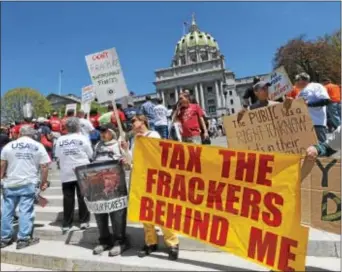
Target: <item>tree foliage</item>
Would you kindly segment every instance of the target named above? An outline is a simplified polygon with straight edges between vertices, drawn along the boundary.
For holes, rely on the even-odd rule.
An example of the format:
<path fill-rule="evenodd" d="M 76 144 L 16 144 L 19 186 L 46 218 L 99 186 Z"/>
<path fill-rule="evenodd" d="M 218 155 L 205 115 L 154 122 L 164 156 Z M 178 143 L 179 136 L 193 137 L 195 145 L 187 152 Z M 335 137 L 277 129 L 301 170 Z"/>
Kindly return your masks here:
<path fill-rule="evenodd" d="M 10 122 L 23 120 L 24 116 L 23 115 L 23 106 L 27 103 L 31 102 L 33 109 L 33 118 L 41 117 L 45 117 L 46 113 L 51 112 L 51 107 L 50 103 L 42 94 L 35 90 L 30 88 L 16 88 L 11 90 L 10 90 L 4 94 L 1 98 L 1 122 Z"/>
<path fill-rule="evenodd" d="M 323 37 L 319 37 L 314 40 L 306 40 L 304 34 L 289 41 L 284 45 L 277 49 L 274 59 L 274 68 L 276 68 L 283 65 L 292 80 L 294 79 L 295 75 L 301 72 L 305 72 L 308 73 L 313 81 L 320 82 L 324 77 L 328 77 L 335 83 L 340 84 L 341 80 L 341 32 L 340 30 L 330 34 L 326 35 Z"/>

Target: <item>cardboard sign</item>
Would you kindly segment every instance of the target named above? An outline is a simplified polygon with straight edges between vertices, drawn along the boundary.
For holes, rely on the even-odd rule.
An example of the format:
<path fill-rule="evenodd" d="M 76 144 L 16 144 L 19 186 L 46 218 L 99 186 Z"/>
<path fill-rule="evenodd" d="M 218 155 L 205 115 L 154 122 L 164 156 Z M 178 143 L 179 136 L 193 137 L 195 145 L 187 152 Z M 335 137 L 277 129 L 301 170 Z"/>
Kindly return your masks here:
<path fill-rule="evenodd" d="M 92 102 L 94 99 L 95 98 L 95 94 L 94 89 L 92 85 L 88 85 L 88 86 L 82 88 L 82 103 Z"/>
<path fill-rule="evenodd" d="M 88 208 L 88 210 L 96 214 L 109 213 L 127 208 L 127 198 L 128 194 L 126 185 L 125 174 L 122 166 L 119 161 L 115 160 L 111 161 L 98 162 L 87 165 L 76 167 L 75 171 L 80 188 L 86 204 Z"/>
<path fill-rule="evenodd" d="M 180 143 L 176 142 L 145 137 L 136 138 L 134 153 L 134 166 L 132 172 L 128 210 L 128 219 L 133 222 L 141 222 L 158 226 L 213 246 L 277 271 L 304 271 L 309 229 L 300 225 L 300 156 L 277 153 L 266 153 L 244 150 L 233 150 L 221 147 Z"/>
<path fill-rule="evenodd" d="M 23 107 L 23 114 L 24 118 L 32 118 L 33 116 L 33 107 L 31 103 L 26 103 Z"/>
<path fill-rule="evenodd" d="M 332 233 L 341 234 L 341 162 L 339 159 L 329 158 L 319 158 L 316 162 L 310 174 L 303 181 L 301 190 L 302 200 L 302 223 L 312 227 Z"/>
<path fill-rule="evenodd" d="M 75 114 L 73 115 L 76 115 L 77 108 L 77 104 L 75 103 L 73 104 L 68 104 L 66 105 L 65 114 L 66 116 L 67 111 L 70 110 L 74 110 Z"/>
<path fill-rule="evenodd" d="M 258 109 L 245 112 L 241 120 L 237 120 L 238 114 L 224 117 L 223 121 L 229 148 L 255 150 L 267 152 L 280 152 L 296 154 L 305 154 L 307 148 L 311 145 L 317 144 L 317 139 L 311 119 L 307 107 L 302 99 L 297 99 L 292 102 L 291 108 L 287 109 L 281 103 Z"/>
<path fill-rule="evenodd" d="M 282 66 L 272 72 L 272 73 L 265 77 L 265 81 L 269 82 L 271 85 L 269 88 L 269 99 L 271 100 L 275 100 L 280 98 L 285 95 L 293 89 L 293 88 L 292 84 L 284 67 Z"/>
<path fill-rule="evenodd" d="M 115 48 L 114 48 L 86 56 L 86 60 L 90 76 L 93 84 L 95 88 L 96 96 L 99 103 L 105 103 L 103 102 L 113 101 L 122 97 L 129 95 L 117 53 Z"/>

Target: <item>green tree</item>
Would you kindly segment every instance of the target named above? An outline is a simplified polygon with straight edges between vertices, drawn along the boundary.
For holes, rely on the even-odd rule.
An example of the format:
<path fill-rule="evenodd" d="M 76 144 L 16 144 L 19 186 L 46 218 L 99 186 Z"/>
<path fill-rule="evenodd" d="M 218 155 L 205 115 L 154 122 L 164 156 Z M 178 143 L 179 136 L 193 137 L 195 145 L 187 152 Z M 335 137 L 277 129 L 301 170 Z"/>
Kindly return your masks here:
<path fill-rule="evenodd" d="M 284 66 L 292 81 L 297 73 L 304 72 L 308 73 L 313 81 L 320 82 L 325 77 L 329 77 L 334 83 L 341 83 L 341 40 L 340 42 L 341 35 L 340 31 L 335 32 L 335 33 L 327 35 L 323 38 L 319 37 L 313 40 L 307 40 L 304 35 L 292 39 L 284 45 L 277 49 L 274 59 L 274 69 L 282 65 Z"/>
<path fill-rule="evenodd" d="M 51 112 L 51 107 L 50 103 L 42 94 L 35 90 L 30 88 L 16 88 L 10 90 L 4 94 L 1 98 L 1 117 L 2 121 L 9 122 L 18 121 L 23 120 L 24 116 L 23 115 L 23 106 L 27 103 L 31 103 L 33 107 L 33 118 L 41 117 L 45 117 L 46 113 Z"/>

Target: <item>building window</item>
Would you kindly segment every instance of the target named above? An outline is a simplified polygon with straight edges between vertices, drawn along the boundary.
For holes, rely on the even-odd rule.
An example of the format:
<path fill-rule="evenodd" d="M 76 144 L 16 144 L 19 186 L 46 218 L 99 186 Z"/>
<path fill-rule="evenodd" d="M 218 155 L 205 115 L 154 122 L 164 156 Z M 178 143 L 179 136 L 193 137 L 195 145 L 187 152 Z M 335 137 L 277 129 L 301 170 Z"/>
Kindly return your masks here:
<path fill-rule="evenodd" d="M 208 102 L 209 105 L 213 105 L 214 104 L 215 106 L 215 99 L 209 99 Z"/>
<path fill-rule="evenodd" d="M 202 62 L 203 61 L 207 61 L 208 59 L 208 52 L 206 51 L 202 51 L 200 54 Z"/>
<path fill-rule="evenodd" d="M 210 95 L 213 91 L 213 88 L 211 87 L 207 87 L 207 91 Z"/>
<path fill-rule="evenodd" d="M 212 58 L 215 59 L 219 56 L 218 55 L 217 52 L 213 52 L 212 54 Z"/>
<path fill-rule="evenodd" d="M 229 91 L 229 96 L 232 96 L 232 91 Z"/>
<path fill-rule="evenodd" d="M 231 105 L 233 105 L 233 99 L 230 100 Z"/>
<path fill-rule="evenodd" d="M 210 106 L 208 109 L 209 113 L 216 113 L 216 107 L 214 106 Z"/>
<path fill-rule="evenodd" d="M 175 93 L 170 93 L 170 99 L 174 99 L 175 97 Z"/>
<path fill-rule="evenodd" d="M 232 114 L 236 113 L 235 112 L 234 108 L 231 109 Z"/>
<path fill-rule="evenodd" d="M 196 62 L 197 60 L 196 53 L 194 52 L 195 53 L 191 53 L 190 56 L 191 62 Z"/>
<path fill-rule="evenodd" d="M 185 56 L 181 56 L 180 58 L 181 62 L 182 65 L 186 64 L 186 61 Z"/>

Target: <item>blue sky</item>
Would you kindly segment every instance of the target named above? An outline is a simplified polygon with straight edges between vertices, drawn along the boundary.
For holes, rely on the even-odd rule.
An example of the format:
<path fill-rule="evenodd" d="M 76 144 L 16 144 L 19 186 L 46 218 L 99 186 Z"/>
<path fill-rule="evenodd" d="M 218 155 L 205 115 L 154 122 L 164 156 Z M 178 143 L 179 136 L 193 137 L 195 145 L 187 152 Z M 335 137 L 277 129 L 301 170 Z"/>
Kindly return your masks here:
<path fill-rule="evenodd" d="M 60 69 L 64 70 L 62 92 L 80 95 L 81 87 L 91 83 L 85 61 L 85 55 L 113 47 L 117 49 L 128 88 L 138 94 L 154 92 L 154 70 L 170 66 L 176 42 L 181 38 L 183 31 L 183 21 L 191 21 L 191 16 L 194 11 L 199 28 L 212 34 L 218 42 L 222 53 L 226 56 L 226 67 L 235 72 L 237 77 L 241 77 L 270 72 L 275 51 L 289 39 L 304 33 L 310 38 L 337 30 L 340 26 L 340 2 L 50 2 L 35 2 L 31 3 L 19 2 L 1 2 L 1 94 L 14 87 L 29 87 L 34 88 L 45 94 L 58 91 L 58 74 Z"/>

